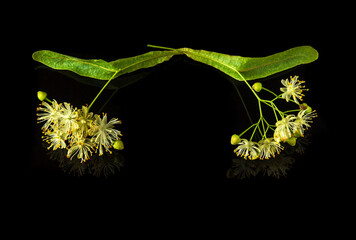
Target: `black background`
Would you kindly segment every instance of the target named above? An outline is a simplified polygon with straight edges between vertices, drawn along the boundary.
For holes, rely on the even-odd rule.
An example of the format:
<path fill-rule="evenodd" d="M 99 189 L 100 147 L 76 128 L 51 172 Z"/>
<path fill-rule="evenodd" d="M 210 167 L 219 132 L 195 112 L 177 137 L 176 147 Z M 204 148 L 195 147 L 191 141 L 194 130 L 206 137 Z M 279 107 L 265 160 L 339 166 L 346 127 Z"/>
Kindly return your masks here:
<path fill-rule="evenodd" d="M 58 6 L 57 12 L 35 10 L 30 22 L 24 24 L 32 34 L 22 37 L 28 39 L 25 47 L 27 72 L 23 79 L 23 85 L 26 89 L 26 122 L 27 136 L 21 166 L 25 166 L 23 185 L 30 198 L 34 198 L 39 206 L 54 199 L 75 204 L 99 199 L 118 208 L 132 201 L 142 210 L 156 208 L 164 204 L 192 205 L 205 212 L 199 205 L 212 204 L 213 199 L 219 199 L 220 207 L 234 210 L 236 201 L 249 202 L 272 202 L 287 206 L 288 211 L 293 211 L 298 206 L 307 202 L 318 214 L 323 212 L 318 203 L 333 193 L 334 182 L 330 175 L 331 162 L 328 156 L 329 107 L 324 100 L 327 96 L 324 86 L 326 75 L 324 71 L 327 61 L 327 48 L 325 43 L 328 33 L 325 29 L 327 13 L 321 13 L 307 5 L 300 4 L 276 11 L 267 11 L 261 6 L 258 11 L 245 11 L 227 6 L 202 8 L 176 6 L 174 11 L 169 8 L 146 11 L 144 5 L 138 10 L 132 6 L 115 9 L 104 7 L 86 9 Z M 147 43 L 175 48 L 186 47 L 236 55 L 254 57 L 264 56 L 302 45 L 310 45 L 319 51 L 319 60 L 292 71 L 305 80 L 308 90 L 305 99 L 319 114 L 312 127 L 311 143 L 303 156 L 298 158 L 287 176 L 279 179 L 261 176 L 242 180 L 225 178 L 234 156 L 230 140 L 231 135 L 247 127 L 246 116 L 238 96 L 230 82 L 220 72 L 181 56 L 173 57 L 170 61 L 159 65 L 150 70 L 149 76 L 127 87 L 120 89 L 103 111 L 108 113 L 108 117 L 118 117 L 124 123 L 119 127 L 123 134 L 125 166 L 115 175 L 108 178 L 99 178 L 88 175 L 80 177 L 63 172 L 54 161 L 49 160 L 41 143 L 41 126 L 36 124 L 36 108 L 39 103 L 36 96 L 38 90 L 46 91 L 50 97 L 60 102 L 67 101 L 78 107 L 91 102 L 100 88 L 81 84 L 58 72 L 43 68 L 38 68 L 40 64 L 32 60 L 31 55 L 34 51 L 46 49 L 77 57 L 111 60 L 138 55 L 155 49 L 146 48 Z M 281 78 L 289 77 L 290 73 L 285 74 L 267 81 L 279 82 Z M 112 92 L 106 89 L 101 97 L 104 102 Z M 98 108 L 99 101 L 93 107 L 93 111 Z"/>

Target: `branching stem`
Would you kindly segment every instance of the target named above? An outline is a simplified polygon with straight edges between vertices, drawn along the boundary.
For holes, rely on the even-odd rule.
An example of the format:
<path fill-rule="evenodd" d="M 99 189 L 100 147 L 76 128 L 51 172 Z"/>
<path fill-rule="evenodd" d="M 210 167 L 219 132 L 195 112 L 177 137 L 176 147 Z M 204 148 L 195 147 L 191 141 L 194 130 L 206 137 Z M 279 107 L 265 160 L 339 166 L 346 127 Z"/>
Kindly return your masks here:
<path fill-rule="evenodd" d="M 280 98 L 282 94 L 278 95 L 270 90 L 265 88 L 261 88 L 264 90 L 270 93 L 276 97 L 272 100 L 269 100 L 261 99 L 256 92 L 242 75 L 236 70 L 237 73 L 250 89 L 252 91 L 256 98 L 258 102 L 259 110 L 260 117 L 257 123 L 253 124 L 248 128 L 241 134 L 239 135 L 241 136 L 254 126 L 254 129 L 250 138 L 250 142 L 252 140 L 257 129 L 258 129 L 260 134 L 262 138 L 262 140 L 266 138 L 267 138 L 267 133 L 270 128 L 273 132 L 275 130 L 271 127 L 276 127 L 273 125 L 269 124 L 269 122 L 264 118 L 261 103 L 263 103 L 272 108 L 276 121 L 280 121 L 278 117 L 283 118 L 284 118 L 285 114 L 289 112 L 299 111 L 297 110 L 291 110 L 284 112 L 280 111 L 276 105 L 275 105 L 274 101 Z"/>

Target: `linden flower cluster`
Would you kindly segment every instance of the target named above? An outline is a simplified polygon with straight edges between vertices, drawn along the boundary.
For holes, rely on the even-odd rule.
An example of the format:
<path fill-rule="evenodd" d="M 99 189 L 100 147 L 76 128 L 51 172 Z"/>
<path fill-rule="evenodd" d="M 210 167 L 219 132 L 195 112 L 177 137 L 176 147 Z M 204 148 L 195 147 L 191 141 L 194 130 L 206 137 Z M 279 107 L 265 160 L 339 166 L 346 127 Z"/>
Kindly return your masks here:
<path fill-rule="evenodd" d="M 262 86 L 260 82 L 255 83 L 252 87 L 246 82 L 246 83 L 252 90 L 258 101 L 260 113 L 260 118 L 257 123 L 253 124 L 239 135 L 235 134 L 231 137 L 231 145 L 238 145 L 234 151 L 236 155 L 247 159 L 254 160 L 258 158 L 262 160 L 274 157 L 284 149 L 281 143 L 287 143 L 292 146 L 295 146 L 297 138 L 304 137 L 305 130 L 309 128 L 313 118 L 317 117 L 315 110 L 313 112 L 312 108 L 305 103 L 299 104 L 298 100 L 302 101 L 303 91 L 307 90 L 301 85 L 305 81 L 299 81 L 298 76 L 294 76 L 280 82 L 285 86 L 281 88 L 282 94 L 278 95 Z M 285 111 L 280 111 L 274 102 L 279 99 L 284 99 L 288 102 L 290 101 L 298 105 L 298 109 L 294 109 Z M 273 109 L 276 122 L 273 126 L 264 118 L 261 103 L 263 103 Z M 260 98 L 257 93 L 261 91 L 262 89 L 274 95 L 274 99 L 270 100 L 265 100 Z M 252 128 L 253 132 L 249 140 L 241 137 Z M 257 142 L 253 141 L 252 140 L 256 132 L 261 135 L 261 140 Z M 273 133 L 272 137 L 267 137 L 267 134 L 272 131 Z M 288 114 L 292 112 L 298 112 L 298 115 Z"/>
<path fill-rule="evenodd" d="M 110 148 L 113 147 L 119 150 L 123 150 L 123 144 L 119 137 L 123 135 L 119 131 L 113 128 L 115 124 L 121 124 L 121 121 L 115 118 L 111 119 L 108 123 L 106 113 L 102 117 L 89 111 L 88 107 L 82 105 L 82 109 L 73 108 L 71 104 L 65 102 L 63 103 L 59 103 L 53 99 L 52 101 L 46 98 L 47 94 L 43 92 L 38 92 L 38 98 L 43 101 L 37 109 L 38 123 L 44 123 L 42 127 L 44 141 L 48 142 L 50 145 L 47 149 L 68 149 L 67 157 L 71 159 L 75 156 L 83 162 L 89 159 L 93 152 L 99 150 L 99 155 L 103 154 L 104 149 L 111 153 Z"/>

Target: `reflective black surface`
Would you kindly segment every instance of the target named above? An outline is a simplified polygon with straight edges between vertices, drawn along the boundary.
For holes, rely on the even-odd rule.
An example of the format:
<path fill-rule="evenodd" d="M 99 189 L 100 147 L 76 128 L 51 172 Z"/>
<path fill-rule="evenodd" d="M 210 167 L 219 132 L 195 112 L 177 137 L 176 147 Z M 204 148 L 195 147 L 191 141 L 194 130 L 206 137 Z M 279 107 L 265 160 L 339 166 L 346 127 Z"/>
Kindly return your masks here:
<path fill-rule="evenodd" d="M 212 20 L 203 21 L 177 22 L 170 28 L 152 27 L 132 28 L 121 24 L 114 36 L 111 27 L 101 25 L 101 30 L 92 26 L 80 25 L 80 32 L 69 25 L 61 30 L 57 28 L 34 28 L 33 40 L 26 51 L 28 73 L 24 79 L 24 86 L 27 90 L 26 101 L 27 116 L 26 155 L 23 159 L 24 177 L 27 189 L 41 193 L 53 192 L 67 195 L 67 191 L 78 194 L 98 191 L 109 195 L 116 193 L 140 193 L 140 200 L 149 196 L 168 195 L 187 199 L 191 196 L 219 196 L 223 199 L 246 197 L 250 193 L 265 196 L 272 194 L 290 194 L 294 196 L 315 196 L 331 187 L 330 170 L 333 162 L 328 158 L 330 149 L 328 144 L 330 107 L 325 99 L 329 90 L 325 91 L 325 55 L 324 35 L 320 35 L 319 21 L 310 21 L 306 24 L 291 24 L 289 30 L 278 26 L 277 16 L 273 21 L 264 20 L 262 25 L 245 27 L 237 25 L 214 25 Z M 43 67 L 31 59 L 32 51 L 47 49 L 82 58 L 99 58 L 110 60 L 137 55 L 154 49 L 145 48 L 148 43 L 171 47 L 188 47 L 236 55 L 256 57 L 269 55 L 295 46 L 311 45 L 320 52 L 320 60 L 261 82 L 278 91 L 281 78 L 297 75 L 306 82 L 306 87 L 310 89 L 304 100 L 318 112 L 318 117 L 314 121 L 302 153 L 283 151 L 277 160 L 270 159 L 271 165 L 267 167 L 267 161 L 263 161 L 263 166 L 257 166 L 257 160 L 246 167 L 247 172 L 235 171 L 241 163 L 251 163 L 236 158 L 229 138 L 250 125 L 239 97 L 231 83 L 223 74 L 210 67 L 196 63 L 183 56 L 175 56 L 169 61 L 153 68 L 138 72 L 138 76 L 130 75 L 123 86 L 114 86 L 104 91 L 91 110 L 97 113 L 106 112 L 109 118 L 116 117 L 123 121 L 119 128 L 123 133 L 124 150 L 114 154 L 107 167 L 91 165 L 84 169 L 74 164 L 70 167 L 64 159 L 55 159 L 59 153 L 47 152 L 41 137 L 41 126 L 36 123 L 36 108 L 39 103 L 35 95 L 38 90 L 46 91 L 49 97 L 61 102 L 69 102 L 77 107 L 90 103 L 104 83 L 91 82 L 84 84 L 87 80 Z M 257 108 L 257 102 L 247 88 L 242 85 L 241 89 L 246 103 L 253 108 Z M 276 167 L 278 161 L 284 161 L 280 169 L 273 171 Z M 158 23 L 150 20 L 150 27 Z"/>

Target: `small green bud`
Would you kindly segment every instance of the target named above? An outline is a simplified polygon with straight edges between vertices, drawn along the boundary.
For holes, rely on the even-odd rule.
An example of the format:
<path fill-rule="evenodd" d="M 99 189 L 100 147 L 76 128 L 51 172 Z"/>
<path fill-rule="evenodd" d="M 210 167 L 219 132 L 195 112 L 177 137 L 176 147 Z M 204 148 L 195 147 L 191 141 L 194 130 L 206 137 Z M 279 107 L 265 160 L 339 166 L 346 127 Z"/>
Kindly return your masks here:
<path fill-rule="evenodd" d="M 311 107 L 309 106 L 308 106 L 305 113 L 307 114 L 312 112 L 313 111 Z"/>
<path fill-rule="evenodd" d="M 124 149 L 124 145 L 122 141 L 120 140 L 116 140 L 115 142 L 114 140 L 113 147 L 113 148 L 119 150 L 123 150 Z"/>
<path fill-rule="evenodd" d="M 232 145 L 236 145 L 241 142 L 241 141 L 240 137 L 236 134 L 232 135 L 231 139 L 231 143 Z"/>
<path fill-rule="evenodd" d="M 38 91 L 37 94 L 38 98 L 40 101 L 44 101 L 46 99 L 47 95 L 47 93 L 42 91 Z"/>
<path fill-rule="evenodd" d="M 291 146 L 295 146 L 296 144 L 297 137 L 296 139 L 296 137 L 292 137 L 288 139 L 287 140 L 286 142 Z"/>
<path fill-rule="evenodd" d="M 301 110 L 306 110 L 305 113 L 307 114 L 312 112 L 312 108 L 305 103 L 304 103 L 300 105 L 299 106 Z"/>
<path fill-rule="evenodd" d="M 258 82 L 257 82 L 253 84 L 252 87 L 254 90 L 254 91 L 259 92 L 262 90 L 262 83 Z"/>

